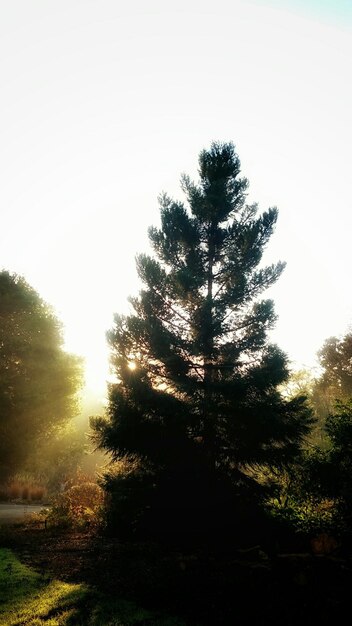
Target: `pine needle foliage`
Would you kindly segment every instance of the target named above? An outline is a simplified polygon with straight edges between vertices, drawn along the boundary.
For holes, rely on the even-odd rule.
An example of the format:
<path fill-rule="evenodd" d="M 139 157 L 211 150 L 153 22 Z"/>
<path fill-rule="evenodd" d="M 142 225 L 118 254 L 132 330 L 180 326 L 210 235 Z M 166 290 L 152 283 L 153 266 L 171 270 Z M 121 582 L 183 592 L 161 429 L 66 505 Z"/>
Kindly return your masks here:
<path fill-rule="evenodd" d="M 211 527 L 215 520 L 232 519 L 233 498 L 250 489 L 249 468 L 263 464 L 282 465 L 294 457 L 309 429 L 310 417 L 302 399 L 286 401 L 277 389 L 288 377 L 287 358 L 279 348 L 268 343 L 267 334 L 275 322 L 273 302 L 260 295 L 277 281 L 285 266 L 282 262 L 264 267 L 261 262 L 264 249 L 273 231 L 277 218 L 276 207 L 259 215 L 257 204 L 246 204 L 247 179 L 240 177 L 240 161 L 232 143 L 213 143 L 209 149 L 201 152 L 199 158 L 199 183 L 194 183 L 186 174 L 180 179 L 187 203 L 176 201 L 163 193 L 160 198 L 161 226 L 149 228 L 149 237 L 155 253 L 152 257 L 141 253 L 137 259 L 138 274 L 144 286 L 138 297 L 130 299 L 135 313 L 126 317 L 118 315 L 108 336 L 117 383 L 111 386 L 107 418 L 94 420 L 95 437 L 99 447 L 110 452 L 120 467 L 115 484 L 110 475 L 105 482 L 119 504 L 135 498 L 135 522 L 149 514 L 155 525 L 156 518 L 186 528 L 194 519 L 198 528 L 206 521 Z M 127 468 L 124 481 L 121 463 Z"/>

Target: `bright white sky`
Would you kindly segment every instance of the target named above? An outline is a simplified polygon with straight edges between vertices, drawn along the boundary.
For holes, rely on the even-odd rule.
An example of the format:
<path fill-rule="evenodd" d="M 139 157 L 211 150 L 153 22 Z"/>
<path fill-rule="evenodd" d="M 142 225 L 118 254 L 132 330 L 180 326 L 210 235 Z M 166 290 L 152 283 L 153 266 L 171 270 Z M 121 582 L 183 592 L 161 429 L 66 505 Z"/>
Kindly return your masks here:
<path fill-rule="evenodd" d="M 352 36 L 352 2 L 341 0 L 261 0 L 155 0 L 122 2 L 118 0 L 13 0 L 0 5 L 0 163 L 1 179 L 0 266 L 23 275 L 56 310 L 66 327 L 67 347 L 86 356 L 89 389 L 103 394 L 107 371 L 106 329 L 111 325 L 113 312 L 126 312 L 126 298 L 140 289 L 133 257 L 147 249 L 147 227 L 158 222 L 157 196 L 162 190 L 180 198 L 179 175 L 184 171 L 196 177 L 198 152 L 213 140 L 234 141 L 242 162 L 242 173 L 250 180 L 250 201 L 257 200 L 262 211 L 275 204 L 279 209 L 278 227 L 268 249 L 267 260 L 287 260 L 287 269 L 272 293 L 279 318 L 273 338 L 286 351 L 296 366 L 314 364 L 315 354 L 327 336 L 344 333 L 352 320 L 351 257 Z"/>

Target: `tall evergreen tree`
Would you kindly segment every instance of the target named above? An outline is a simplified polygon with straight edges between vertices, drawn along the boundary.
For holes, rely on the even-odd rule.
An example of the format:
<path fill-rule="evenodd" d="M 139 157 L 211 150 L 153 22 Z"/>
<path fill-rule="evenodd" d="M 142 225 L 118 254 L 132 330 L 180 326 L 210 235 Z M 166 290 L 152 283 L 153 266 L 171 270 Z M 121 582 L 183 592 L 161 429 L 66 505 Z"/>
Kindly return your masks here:
<path fill-rule="evenodd" d="M 213 143 L 209 150 L 202 151 L 199 157 L 199 184 L 184 175 L 181 183 L 189 206 L 173 200 L 164 193 L 161 197 L 161 227 L 149 229 L 149 237 L 155 253 L 153 257 L 142 254 L 137 259 L 138 273 L 145 286 L 138 296 L 130 300 L 136 314 L 125 317 L 116 315 L 113 329 L 108 334 L 117 383 L 111 386 L 107 419 L 94 419 L 95 438 L 101 448 L 108 450 L 123 469 L 115 480 L 106 479 L 122 512 L 122 502 L 134 502 L 135 523 L 148 517 L 161 526 L 173 520 L 176 526 L 187 528 L 193 521 L 198 527 L 206 520 L 211 525 L 231 518 L 235 495 L 245 493 L 250 482 L 248 470 L 252 465 L 285 463 L 297 453 L 302 439 L 309 430 L 309 412 L 301 399 L 285 401 L 276 388 L 288 377 L 287 358 L 276 346 L 268 344 L 267 333 L 275 321 L 273 302 L 258 296 L 278 279 L 284 267 L 283 263 L 261 267 L 262 254 L 277 221 L 277 210 L 273 207 L 259 216 L 256 204 L 246 204 L 247 180 L 240 177 L 240 163 L 233 144 Z"/>

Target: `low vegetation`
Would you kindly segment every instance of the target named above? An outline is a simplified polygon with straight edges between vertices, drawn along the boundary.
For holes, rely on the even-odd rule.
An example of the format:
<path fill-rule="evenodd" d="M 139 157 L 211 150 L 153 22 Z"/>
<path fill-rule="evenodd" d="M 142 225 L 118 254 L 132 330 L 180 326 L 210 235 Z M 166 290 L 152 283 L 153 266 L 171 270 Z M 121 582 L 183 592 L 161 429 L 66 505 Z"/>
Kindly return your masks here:
<path fill-rule="evenodd" d="M 49 525 L 64 528 L 93 528 L 102 525 L 104 504 L 104 493 L 101 487 L 88 476 L 78 473 L 71 481 L 62 492 L 56 495 L 52 502 L 49 510 L 46 514 L 46 518 Z"/>
<path fill-rule="evenodd" d="M 0 549 L 0 596 L 2 600 L 0 618 L 0 626 L 17 626 L 24 625 L 39 626 L 43 624 L 54 626 L 69 623 L 69 619 L 77 612 L 77 607 L 87 594 L 87 589 L 82 585 L 73 585 L 49 579 L 46 575 L 41 575 L 21 563 L 10 550 Z"/>
<path fill-rule="evenodd" d="M 19 478 L 10 481 L 0 488 L 0 502 L 23 502 L 42 503 L 47 494 L 47 490 L 44 486 L 34 483 L 31 479 L 25 478 Z"/>

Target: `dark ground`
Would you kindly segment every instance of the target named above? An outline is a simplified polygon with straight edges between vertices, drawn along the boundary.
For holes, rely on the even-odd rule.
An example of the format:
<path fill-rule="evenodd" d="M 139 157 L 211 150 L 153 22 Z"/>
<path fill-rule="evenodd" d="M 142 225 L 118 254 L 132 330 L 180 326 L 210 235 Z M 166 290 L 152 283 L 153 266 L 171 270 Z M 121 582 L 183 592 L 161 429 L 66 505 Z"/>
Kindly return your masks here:
<path fill-rule="evenodd" d="M 84 582 L 104 593 L 136 601 L 147 608 L 158 608 L 180 616 L 190 625 L 276 626 L 346 624 L 345 609 L 349 611 L 352 589 L 352 558 L 337 551 L 329 555 L 315 555 L 310 552 L 268 555 L 257 546 L 239 551 L 228 546 L 218 551 L 203 549 L 182 551 L 147 543 L 128 544 L 90 533 L 59 532 L 52 529 L 35 528 L 3 527 L 0 531 L 0 546 L 12 548 L 23 562 L 60 580 L 77 583 Z"/>

